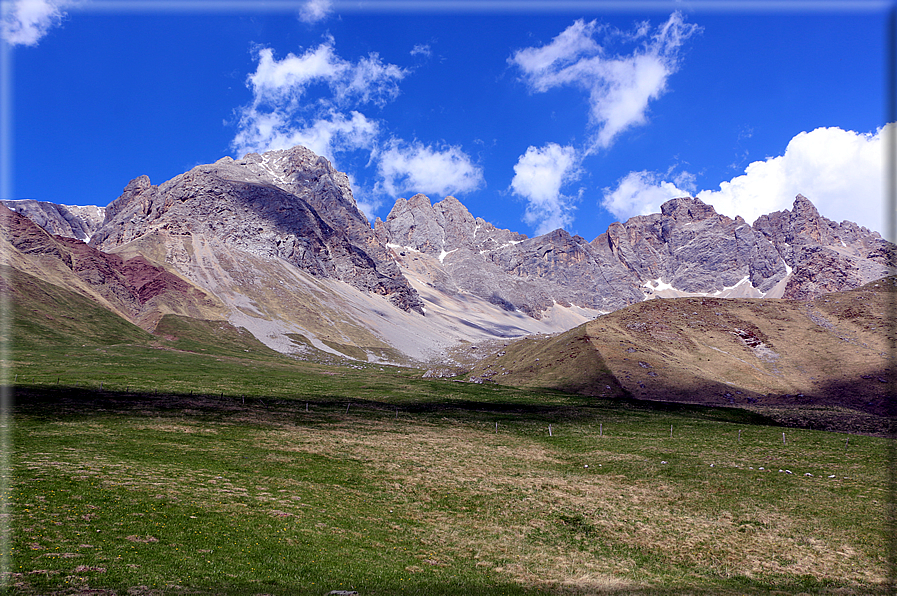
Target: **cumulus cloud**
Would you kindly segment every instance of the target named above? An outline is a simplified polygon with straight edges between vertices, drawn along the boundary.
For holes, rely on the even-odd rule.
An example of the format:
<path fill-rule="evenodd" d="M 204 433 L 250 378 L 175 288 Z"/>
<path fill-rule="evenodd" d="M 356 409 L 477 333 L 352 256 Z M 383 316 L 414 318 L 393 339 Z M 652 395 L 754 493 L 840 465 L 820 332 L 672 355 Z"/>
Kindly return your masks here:
<path fill-rule="evenodd" d="M 884 136 L 896 133 L 895 124 L 888 124 L 890 130 L 880 129 L 871 133 L 860 133 L 834 127 L 817 129 L 799 134 L 790 141 L 782 155 L 751 163 L 740 176 L 721 183 L 718 190 L 702 190 L 696 196 L 719 212 L 733 218 L 738 215 L 751 223 L 762 214 L 791 208 L 796 194 L 802 194 L 811 200 L 823 216 L 836 221 L 850 220 L 883 233 L 885 157 Z M 632 172 L 622 179 L 615 189 L 605 189 L 602 205 L 620 219 L 646 212 L 657 212 L 661 203 L 666 199 L 689 194 L 680 192 L 674 181 L 666 181 L 663 174 L 648 172 Z"/>
<path fill-rule="evenodd" d="M 406 74 L 405 70 L 395 65 L 383 63 L 375 52 L 353 63 L 336 56 L 334 39 L 330 38 L 316 48 L 307 50 L 304 54 L 297 56 L 291 53 L 281 60 L 276 60 L 272 48 L 259 48 L 258 53 L 258 65 L 256 71 L 248 77 L 248 84 L 254 93 L 253 105 L 268 103 L 297 106 L 302 97 L 311 85 L 322 84 L 330 88 L 331 95 L 328 101 L 341 105 L 371 103 L 383 106 L 399 94 L 398 83 Z"/>
<path fill-rule="evenodd" d="M 247 77 L 247 86 L 252 92 L 252 101 L 236 111 L 238 128 L 231 145 L 237 155 L 302 145 L 327 158 L 338 168 L 340 160 L 358 163 L 359 153 L 376 174 L 374 181 L 366 180 L 361 187 L 349 171 L 358 206 L 368 217 L 372 217 L 384 197 L 419 192 L 442 196 L 473 191 L 484 183 L 483 172 L 459 146 L 435 146 L 388 137 L 382 123 L 362 113 L 363 106 L 382 106 L 399 96 L 399 83 L 409 72 L 398 66 L 383 62 L 375 52 L 354 61 L 346 60 L 337 55 L 333 38 L 327 38 L 324 42 L 299 54 L 291 54 L 278 59 L 271 48 L 257 49 L 257 69 Z M 417 46 L 412 53 L 424 54 L 429 51 L 429 46 Z"/>
<path fill-rule="evenodd" d="M 751 163 L 742 175 L 721 184 L 719 190 L 703 190 L 696 196 L 728 216 L 740 215 L 750 222 L 765 213 L 790 208 L 796 195 L 801 193 L 813 202 L 822 215 L 836 221 L 850 220 L 874 230 L 883 231 L 884 203 L 885 149 L 883 141 L 886 132 L 883 128 L 871 133 L 861 133 L 830 127 L 800 133 L 789 142 L 783 155 Z M 895 124 L 889 124 L 890 134 L 894 133 Z"/>
<path fill-rule="evenodd" d="M 441 197 L 469 192 L 477 189 L 484 183 L 482 169 L 471 161 L 470 157 L 458 147 L 452 146 L 436 149 L 416 141 L 409 143 L 393 139 L 387 145 L 386 149 L 376 154 L 378 172 L 382 179 L 380 190 L 394 198 L 403 193 L 425 193 Z"/>
<path fill-rule="evenodd" d="M 662 204 L 669 199 L 690 196 L 690 191 L 679 188 L 675 183 L 663 180 L 659 173 L 643 171 L 629 173 L 619 181 L 615 189 L 605 187 L 601 205 L 621 221 L 637 215 L 645 215 L 659 212 Z"/>
<path fill-rule="evenodd" d="M 317 154 L 325 157 L 336 164 L 336 153 L 368 148 L 372 146 L 379 133 L 379 125 L 359 112 L 352 110 L 348 116 L 338 112 L 332 112 L 327 116 L 316 119 L 304 126 L 299 126 L 283 114 L 278 112 L 266 113 L 253 112 L 245 114 L 240 131 L 233 141 L 234 147 L 240 155 L 250 152 L 262 152 L 270 150 L 285 149 L 298 145 L 303 145 Z"/>
<path fill-rule="evenodd" d="M 579 163 L 575 148 L 568 146 L 561 146 L 555 143 L 550 143 L 540 148 L 530 146 L 514 167 L 515 174 L 511 183 L 511 189 L 517 195 L 525 199 L 528 203 L 524 216 L 524 221 L 535 229 L 536 234 L 540 235 L 569 225 L 573 220 L 573 212 L 577 197 L 562 194 L 561 190 L 565 184 L 577 180 L 580 174 Z"/>
<path fill-rule="evenodd" d="M 695 25 L 686 23 L 679 11 L 673 13 L 667 21 L 652 32 L 649 23 L 640 23 L 633 32 L 624 32 L 601 26 L 595 21 L 578 20 L 545 46 L 527 48 L 516 51 L 508 61 L 522 71 L 524 80 L 533 92 L 545 92 L 557 87 L 568 85 L 580 88 L 589 94 L 589 121 L 591 126 L 597 128 L 587 152 L 609 147 L 620 133 L 633 126 L 646 123 L 648 104 L 666 91 L 668 78 L 678 69 L 680 50 L 686 40 L 700 29 Z M 640 43 L 632 53 L 615 55 L 594 39 L 600 31 L 609 38 Z"/>
<path fill-rule="evenodd" d="M 407 74 L 400 66 L 384 63 L 375 52 L 354 62 L 345 60 L 337 55 L 333 38 L 329 38 L 318 46 L 299 55 L 289 54 L 279 61 L 270 47 L 257 49 L 258 64 L 255 71 L 247 77 L 247 85 L 252 91 L 252 101 L 238 110 L 238 130 L 231 144 L 238 156 L 250 151 L 259 152 L 302 144 L 333 161 L 336 153 L 361 149 L 372 150 L 379 131 L 378 123 L 354 108 L 367 104 L 383 105 L 398 95 L 398 82 Z"/>
<path fill-rule="evenodd" d="M 307 0 L 300 9 L 299 15 L 299 19 L 304 22 L 312 24 L 325 19 L 332 11 L 332 4 L 330 0 Z"/>
<path fill-rule="evenodd" d="M 0 36 L 7 43 L 13 46 L 18 45 L 35 46 L 41 38 L 45 36 L 49 29 L 59 24 L 65 16 L 64 9 L 76 3 L 69 0 L 3 0 L 2 5 L 2 21 L 0 21 Z"/>

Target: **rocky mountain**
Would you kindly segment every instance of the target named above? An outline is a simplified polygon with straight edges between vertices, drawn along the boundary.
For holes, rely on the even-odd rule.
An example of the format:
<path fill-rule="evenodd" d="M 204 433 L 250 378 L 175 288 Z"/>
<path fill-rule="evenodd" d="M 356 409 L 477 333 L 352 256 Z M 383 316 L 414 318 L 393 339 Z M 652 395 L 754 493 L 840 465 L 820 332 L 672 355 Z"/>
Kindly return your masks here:
<path fill-rule="evenodd" d="M 0 201 L 11 210 L 26 217 L 52 234 L 64 237 L 73 238 L 87 242 L 103 223 L 105 219 L 105 208 L 96 206 L 78 206 L 62 205 L 30 199 L 21 200 L 4 200 Z"/>
<path fill-rule="evenodd" d="M 895 263 L 895 246 L 869 230 L 849 221 L 837 223 L 822 217 L 811 202 L 799 194 L 794 202 L 793 210 L 776 212 L 761 216 L 754 224 L 754 228 L 766 237 L 774 246 L 792 271 L 782 297 L 803 299 L 810 298 L 829 292 L 845 290 L 858 287 L 879 277 Z"/>
<path fill-rule="evenodd" d="M 792 209 L 763 216 L 752 225 L 719 214 L 696 198 L 684 197 L 664 203 L 661 212 L 616 223 L 592 241 L 559 230 L 534 238 L 496 227 L 473 214 L 453 196 L 434 204 L 424 195 L 398 199 L 384 222 L 378 218 L 372 227 L 356 205 L 347 176 L 304 147 L 203 164 L 156 186 L 145 175 L 132 180 L 105 210 L 102 225 L 95 223 L 99 212 L 19 200 L 13 207 L 57 236 L 46 235 L 37 254 L 22 243 L 23 225 L 20 215 L 1 217 L 16 265 L 34 270 L 52 254 L 57 283 L 71 283 L 149 329 L 159 312 L 191 312 L 193 316 L 225 318 L 280 352 L 302 353 L 308 345 L 331 354 L 382 360 L 433 360 L 458 343 L 567 330 L 596 317 L 651 298 L 689 296 L 775 298 L 807 298 L 858 286 L 888 274 L 894 247 L 877 234 L 850 222 L 835 223 L 822 217 L 808 199 L 798 196 Z M 173 305 L 153 307 L 162 298 L 141 302 L 142 279 L 165 279 L 166 297 L 192 296 L 180 311 Z M 138 267 L 150 273 L 133 279 L 125 270 Z M 95 262 L 83 270 L 69 263 Z M 88 247 L 74 238 L 89 239 Z"/>
<path fill-rule="evenodd" d="M 150 234 L 163 238 L 167 248 L 166 260 L 170 262 L 189 262 L 192 258 L 188 245 L 197 241 L 207 241 L 225 250 L 234 249 L 267 258 L 280 258 L 315 276 L 340 279 L 362 290 L 386 296 L 402 310 L 421 310 L 421 303 L 383 247 L 374 241 L 372 230 L 354 202 L 347 176 L 333 169 L 329 162 L 301 146 L 291 150 L 248 155 L 238 162 L 226 157 L 213 164 L 199 166 L 158 186 L 152 185 L 147 175 L 131 180 L 121 196 L 108 206 L 104 224 L 91 240 L 93 246 L 108 251 Z"/>
<path fill-rule="evenodd" d="M 836 223 L 821 217 L 809 200 L 798 194 L 793 209 L 762 217 L 752 226 L 739 217 L 732 220 L 695 198 L 685 197 L 666 201 L 658 214 L 634 217 L 623 223 L 615 223 L 591 242 L 560 230 L 534 238 L 496 228 L 469 213 L 453 196 L 432 206 L 426 196 L 418 195 L 409 200 L 399 199 L 385 221 L 375 221 L 376 237 L 389 247 L 407 275 L 417 275 L 444 293 L 468 292 L 510 309 L 517 309 L 537 318 L 552 305 L 575 306 L 606 313 L 652 297 L 701 296 L 728 297 L 809 298 L 828 292 L 854 288 L 887 274 L 894 247 L 876 233 L 850 222 Z"/>
<path fill-rule="evenodd" d="M 127 259 L 139 255 L 159 266 L 166 267 L 224 303 L 230 323 L 248 329 L 265 344 L 279 351 L 302 354 L 310 347 L 338 356 L 366 354 L 372 360 L 432 359 L 457 342 L 558 331 L 587 320 L 593 313 L 562 313 L 537 320 L 517 311 L 507 311 L 479 297 L 431 295 L 431 289 L 404 275 L 387 247 L 380 242 L 353 199 L 347 177 L 305 148 L 246 155 L 242 160 L 223 159 L 197 168 L 156 186 L 145 176 L 133 180 L 107 209 L 105 224 L 91 238 L 91 246 Z"/>

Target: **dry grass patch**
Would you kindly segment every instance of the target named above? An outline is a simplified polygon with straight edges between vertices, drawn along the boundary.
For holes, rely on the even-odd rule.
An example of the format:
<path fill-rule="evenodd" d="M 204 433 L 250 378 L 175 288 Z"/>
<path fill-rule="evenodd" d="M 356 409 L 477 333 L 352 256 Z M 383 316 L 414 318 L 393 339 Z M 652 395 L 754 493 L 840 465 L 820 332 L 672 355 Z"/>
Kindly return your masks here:
<path fill-rule="evenodd" d="M 661 481 L 633 482 L 623 475 L 573 473 L 559 452 L 525 437 L 487 432 L 466 426 L 393 421 L 357 420 L 322 428 L 281 428 L 262 433 L 261 442 L 279 462 L 308 453 L 357 460 L 381 473 L 383 491 L 393 493 L 402 515 L 417 521 L 422 541 L 444 558 L 473 556 L 478 566 L 508 575 L 518 582 L 535 587 L 562 586 L 583 591 L 613 589 L 633 585 L 631 577 L 650 584 L 661 581 L 665 572 L 632 561 L 631 553 L 647 553 L 658 562 L 684 570 L 698 568 L 722 577 L 780 574 L 842 579 L 859 585 L 881 583 L 885 578 L 883 564 L 854 549 L 842 548 L 844 536 L 824 536 L 774 507 L 755 509 L 744 503 L 739 514 L 704 511 L 701 492 L 683 493 L 682 488 Z M 593 450 L 583 460 L 634 461 L 636 456 Z"/>
<path fill-rule="evenodd" d="M 200 578 L 253 577 L 255 556 L 270 557 L 269 572 L 294 556 L 292 565 L 340 565 L 339 561 L 364 559 L 366 565 L 388 565 L 396 581 L 423 581 L 432 586 L 458 574 L 550 593 L 592 594 L 660 591 L 693 585 L 720 593 L 777 589 L 820 591 L 830 585 L 847 593 L 868 593 L 885 579 L 885 562 L 875 554 L 882 537 L 860 535 L 873 522 L 874 512 L 862 510 L 865 495 L 878 495 L 880 480 L 861 453 L 828 455 L 824 434 L 788 437 L 800 450 L 770 452 L 758 430 L 744 434 L 744 444 L 716 441 L 725 426 L 697 421 L 676 424 L 677 441 L 664 436 L 666 423 L 653 425 L 642 411 L 631 421 L 614 419 L 615 437 L 599 437 L 593 420 L 554 418 L 554 436 L 548 438 L 543 417 L 504 417 L 498 432 L 480 415 L 410 414 L 316 406 L 305 412 L 303 403 L 293 408 L 249 408 L 211 419 L 180 415 L 113 418 L 80 426 L 35 423 L 29 437 L 47 447 L 19 457 L 18 468 L 38 486 L 45 479 L 60 478 L 73 493 L 68 501 L 41 491 L 18 505 L 45 525 L 60 520 L 59 536 L 32 531 L 21 538 L 34 567 L 69 574 L 77 565 L 53 568 L 68 553 L 82 566 L 107 568 L 107 573 L 83 572 L 78 577 L 126 578 L 138 572 L 171 581 L 148 554 L 155 549 Z M 840 457 L 842 469 L 856 470 L 858 482 L 748 470 L 748 462 L 769 454 L 820 467 Z M 831 509 L 817 520 L 814 509 L 803 507 L 803 499 L 831 499 Z M 130 560 L 108 561 L 109 544 L 128 549 Z M 140 505 L 114 518 L 132 500 Z M 116 502 L 89 499 L 116 494 Z M 69 529 L 92 535 L 63 536 Z M 203 569 L 217 565 L 214 576 Z"/>

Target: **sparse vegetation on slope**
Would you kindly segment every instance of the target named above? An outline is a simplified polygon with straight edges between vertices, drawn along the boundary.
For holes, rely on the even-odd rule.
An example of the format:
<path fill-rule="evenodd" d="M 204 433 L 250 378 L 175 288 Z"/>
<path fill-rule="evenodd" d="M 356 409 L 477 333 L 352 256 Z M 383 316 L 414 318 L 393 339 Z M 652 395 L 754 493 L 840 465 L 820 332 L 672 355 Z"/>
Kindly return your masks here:
<path fill-rule="evenodd" d="M 894 278 L 888 278 L 851 291 L 828 294 L 811 301 L 692 298 L 652 300 L 616 311 L 558 336 L 538 340 L 522 339 L 476 365 L 473 373 L 500 383 L 519 386 L 553 388 L 601 397 L 624 393 L 638 398 L 748 407 L 805 426 L 859 432 L 885 432 L 889 380 L 887 371 L 893 332 L 890 321 Z"/>

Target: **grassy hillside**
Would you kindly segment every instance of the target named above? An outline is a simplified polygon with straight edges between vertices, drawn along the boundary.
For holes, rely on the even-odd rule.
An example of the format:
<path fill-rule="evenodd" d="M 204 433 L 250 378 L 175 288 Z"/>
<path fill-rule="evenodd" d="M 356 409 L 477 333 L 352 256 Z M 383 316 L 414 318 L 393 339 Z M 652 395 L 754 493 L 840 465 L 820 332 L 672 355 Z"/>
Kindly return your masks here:
<path fill-rule="evenodd" d="M 13 340 L 18 347 L 44 349 L 64 345 L 74 345 L 78 342 L 102 345 L 129 343 L 148 344 L 152 339 L 151 335 L 88 298 L 4 265 L 0 267 L 0 283 L 11 308 L 11 337 L 3 340 Z"/>
<path fill-rule="evenodd" d="M 893 278 L 851 291 L 826 295 L 811 302 L 693 298 L 648 301 L 608 314 L 559 336 L 518 341 L 477 365 L 473 374 L 512 386 L 551 388 L 604 397 L 623 395 L 644 399 L 740 406 L 775 414 L 795 424 L 863 432 L 883 432 L 891 381 L 888 370 L 893 333 Z"/>

